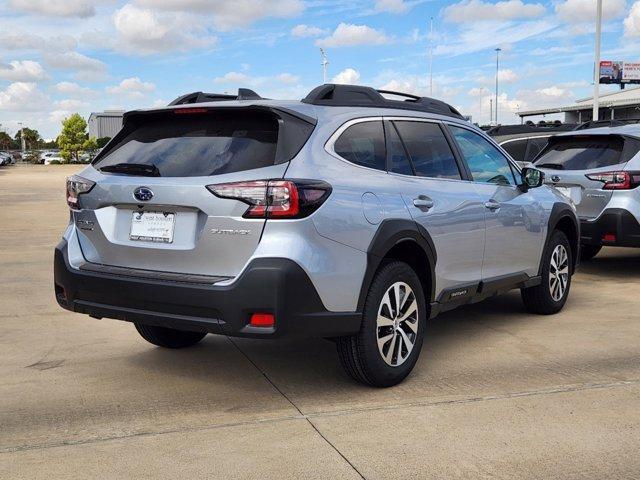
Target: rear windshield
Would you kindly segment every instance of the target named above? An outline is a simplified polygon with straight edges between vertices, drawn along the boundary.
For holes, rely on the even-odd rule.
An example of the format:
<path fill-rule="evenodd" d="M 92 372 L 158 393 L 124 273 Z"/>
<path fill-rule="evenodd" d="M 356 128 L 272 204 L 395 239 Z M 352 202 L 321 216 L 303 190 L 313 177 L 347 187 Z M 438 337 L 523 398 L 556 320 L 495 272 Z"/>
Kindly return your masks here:
<path fill-rule="evenodd" d="M 249 115 L 245 112 L 226 112 L 191 115 L 174 115 L 149 121 L 139 126 L 129 133 L 112 149 L 94 165 L 97 169 L 122 164 L 134 164 L 157 168 L 159 176 L 170 177 L 210 176 L 259 168 L 275 164 L 278 135 L 278 121 L 272 114 L 260 112 L 253 112 Z"/>
<path fill-rule="evenodd" d="M 535 161 L 536 166 L 542 168 L 550 168 L 566 170 L 581 170 L 601 168 L 619 164 L 626 161 L 623 156 L 625 142 L 623 138 L 618 136 L 577 136 L 565 138 L 558 137 L 549 143 L 547 147 Z"/>

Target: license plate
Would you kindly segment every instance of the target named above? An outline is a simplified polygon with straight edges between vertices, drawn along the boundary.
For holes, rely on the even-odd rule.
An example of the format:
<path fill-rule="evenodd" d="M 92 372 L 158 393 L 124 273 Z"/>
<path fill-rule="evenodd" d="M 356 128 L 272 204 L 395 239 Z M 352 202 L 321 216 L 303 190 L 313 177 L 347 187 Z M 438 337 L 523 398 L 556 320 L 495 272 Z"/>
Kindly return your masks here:
<path fill-rule="evenodd" d="M 160 243 L 172 243 L 173 239 L 175 220 L 175 214 L 166 212 L 133 212 L 130 234 L 130 240 Z"/>

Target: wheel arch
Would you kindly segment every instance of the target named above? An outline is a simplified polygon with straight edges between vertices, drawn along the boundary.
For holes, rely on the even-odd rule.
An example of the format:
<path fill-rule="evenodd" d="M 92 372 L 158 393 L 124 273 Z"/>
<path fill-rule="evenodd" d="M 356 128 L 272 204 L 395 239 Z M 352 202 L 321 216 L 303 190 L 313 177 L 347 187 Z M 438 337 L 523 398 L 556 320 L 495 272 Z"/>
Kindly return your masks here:
<path fill-rule="evenodd" d="M 402 219 L 393 219 L 382 221 L 367 250 L 367 265 L 358 300 L 358 311 L 363 311 L 365 300 L 375 273 L 383 262 L 388 259 L 399 260 L 408 263 L 416 272 L 422 284 L 427 303 L 433 302 L 435 294 L 435 268 L 437 257 L 433 241 L 427 230 L 412 220 Z"/>
<path fill-rule="evenodd" d="M 572 251 L 572 275 L 578 265 L 579 260 L 580 238 L 580 224 L 573 209 L 567 204 L 558 202 L 554 204 L 549 218 L 547 236 L 545 242 L 545 249 L 553 232 L 556 230 L 562 231 L 568 238 Z M 540 273 L 542 270 L 542 262 L 540 268 Z"/>

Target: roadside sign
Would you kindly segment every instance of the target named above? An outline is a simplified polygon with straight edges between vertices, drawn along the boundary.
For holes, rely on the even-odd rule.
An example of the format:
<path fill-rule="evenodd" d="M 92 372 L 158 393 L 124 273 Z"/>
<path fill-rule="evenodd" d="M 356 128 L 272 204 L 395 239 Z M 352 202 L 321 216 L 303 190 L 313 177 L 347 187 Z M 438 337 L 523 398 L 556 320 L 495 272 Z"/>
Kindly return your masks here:
<path fill-rule="evenodd" d="M 630 62 L 618 61 L 604 60 L 600 62 L 600 76 L 599 84 L 640 84 L 640 62 Z"/>

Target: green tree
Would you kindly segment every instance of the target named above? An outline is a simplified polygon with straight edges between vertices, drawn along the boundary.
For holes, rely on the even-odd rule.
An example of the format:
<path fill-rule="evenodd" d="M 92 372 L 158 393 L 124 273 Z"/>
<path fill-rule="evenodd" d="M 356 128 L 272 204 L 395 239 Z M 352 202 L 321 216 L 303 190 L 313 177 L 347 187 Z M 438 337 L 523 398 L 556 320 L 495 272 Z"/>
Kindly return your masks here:
<path fill-rule="evenodd" d="M 87 150 L 95 149 L 95 138 L 92 144 L 86 131 L 87 125 L 86 121 L 77 113 L 74 114 L 62 121 L 62 131 L 58 137 L 57 142 L 61 150 L 61 156 L 67 161 L 79 162 L 81 154 Z"/>
<path fill-rule="evenodd" d="M 14 140 L 5 132 L 0 132 L 0 150 L 7 150 L 12 148 L 14 144 Z"/>
<path fill-rule="evenodd" d="M 27 150 L 40 148 L 43 141 L 38 131 L 27 127 L 23 127 L 22 130 L 18 130 L 15 135 L 15 141 L 20 147 L 21 143 L 21 136 L 23 136 L 25 141 L 26 147 Z"/>
<path fill-rule="evenodd" d="M 99 148 L 103 148 L 111 139 L 111 137 L 101 137 L 97 139 L 97 147 Z"/>

